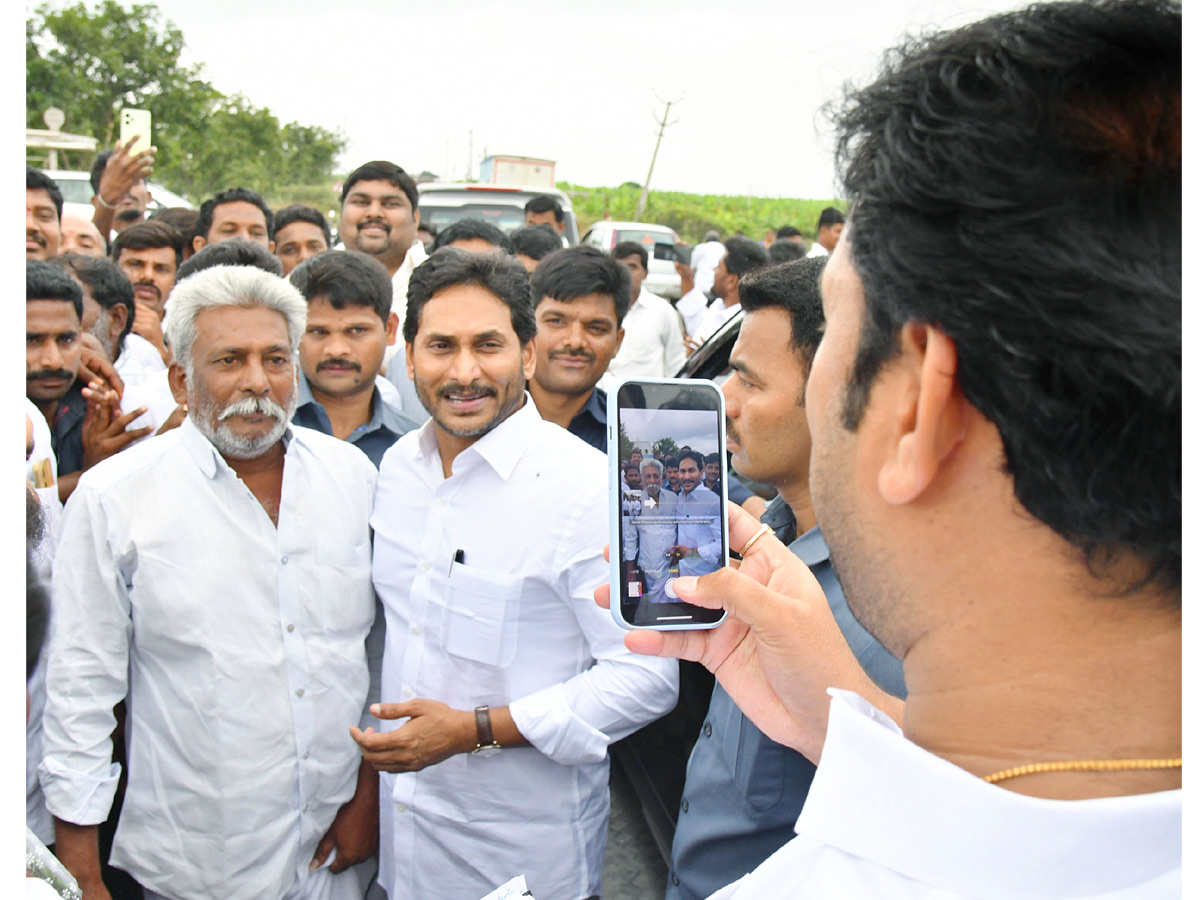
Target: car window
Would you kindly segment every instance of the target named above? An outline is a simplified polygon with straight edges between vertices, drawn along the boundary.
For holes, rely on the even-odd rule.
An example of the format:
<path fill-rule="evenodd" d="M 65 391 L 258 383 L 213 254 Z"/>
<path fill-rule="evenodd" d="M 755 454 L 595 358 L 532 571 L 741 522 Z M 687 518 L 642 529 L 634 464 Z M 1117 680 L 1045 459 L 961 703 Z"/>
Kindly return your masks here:
<path fill-rule="evenodd" d="M 62 178 L 54 180 L 62 193 L 64 202 L 90 204 L 93 194 L 89 180 L 85 178 L 80 179 L 74 178 Z"/>
<path fill-rule="evenodd" d="M 616 243 L 630 241 L 640 243 L 649 247 L 656 243 L 674 245 L 670 234 L 659 231 L 624 229 L 617 231 Z"/>
<path fill-rule="evenodd" d="M 524 225 L 524 211 L 522 206 L 507 206 L 474 204 L 458 207 L 447 207 L 429 206 L 423 201 L 419 207 L 422 222 L 436 227 L 439 232 L 450 225 L 460 220 L 469 218 L 480 219 L 497 227 L 507 233 Z"/>

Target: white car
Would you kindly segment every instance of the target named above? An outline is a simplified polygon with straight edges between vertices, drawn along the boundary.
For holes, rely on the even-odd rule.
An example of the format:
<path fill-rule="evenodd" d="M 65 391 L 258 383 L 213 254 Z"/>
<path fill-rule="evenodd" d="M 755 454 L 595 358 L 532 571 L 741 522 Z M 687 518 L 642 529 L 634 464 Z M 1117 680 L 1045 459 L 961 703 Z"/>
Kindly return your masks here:
<path fill-rule="evenodd" d="M 45 170 L 45 174 L 55 181 L 63 195 L 64 205 L 63 214 L 79 216 L 91 220 L 95 211 L 91 201 L 94 193 L 90 181 L 90 173 L 86 171 L 64 170 Z M 158 183 L 151 181 L 146 183 L 150 193 L 147 215 L 165 208 L 182 207 L 195 210 L 195 205 L 181 196 L 170 191 Z"/>
<path fill-rule="evenodd" d="M 564 212 L 564 228 L 562 236 L 571 246 L 578 242 L 578 227 L 570 198 L 563 192 L 554 188 L 543 188 L 527 185 L 506 185 L 463 183 L 427 182 L 417 184 L 421 222 L 433 225 L 439 232 L 460 219 L 473 218 L 488 222 L 506 233 L 524 226 L 524 206 L 536 196 L 547 195 L 557 199 Z"/>
<path fill-rule="evenodd" d="M 595 223 L 584 235 L 580 242 L 610 252 L 620 243 L 630 241 L 641 244 L 648 253 L 648 273 L 642 285 L 646 290 L 671 300 L 677 300 L 681 295 L 681 279 L 675 268 L 675 245 L 681 242 L 678 235 L 672 228 L 650 223 L 622 221 L 601 221 Z"/>

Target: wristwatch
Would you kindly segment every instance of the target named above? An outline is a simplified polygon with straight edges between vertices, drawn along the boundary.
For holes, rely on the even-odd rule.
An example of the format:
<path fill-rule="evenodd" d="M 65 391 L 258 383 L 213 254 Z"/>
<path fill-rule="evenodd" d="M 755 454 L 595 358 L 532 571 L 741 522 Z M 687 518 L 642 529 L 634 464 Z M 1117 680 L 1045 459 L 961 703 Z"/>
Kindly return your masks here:
<path fill-rule="evenodd" d="M 477 732 L 477 746 L 471 751 L 473 755 L 487 758 L 494 755 L 502 749 L 500 744 L 494 739 L 489 712 L 489 706 L 478 706 L 474 710 Z"/>

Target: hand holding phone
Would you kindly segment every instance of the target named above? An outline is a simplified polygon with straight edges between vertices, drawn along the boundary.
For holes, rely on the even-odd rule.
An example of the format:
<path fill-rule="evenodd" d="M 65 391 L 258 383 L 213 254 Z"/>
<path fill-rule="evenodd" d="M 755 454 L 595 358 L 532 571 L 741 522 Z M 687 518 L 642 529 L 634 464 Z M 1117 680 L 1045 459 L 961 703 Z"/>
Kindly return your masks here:
<path fill-rule="evenodd" d="M 728 543 L 724 398 L 715 384 L 705 379 L 625 379 L 608 395 L 610 486 L 610 573 L 613 594 L 612 615 L 621 627 L 664 630 L 713 628 L 724 619 L 724 611 L 705 609 L 680 601 L 671 586 L 678 577 L 704 575 L 728 564 Z"/>

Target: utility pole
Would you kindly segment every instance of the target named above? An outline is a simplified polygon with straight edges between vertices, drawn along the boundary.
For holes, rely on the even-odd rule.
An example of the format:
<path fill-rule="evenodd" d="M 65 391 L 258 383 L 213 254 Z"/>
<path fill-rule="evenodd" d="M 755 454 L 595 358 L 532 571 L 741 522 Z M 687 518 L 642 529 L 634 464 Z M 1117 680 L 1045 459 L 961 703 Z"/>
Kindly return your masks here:
<path fill-rule="evenodd" d="M 669 101 L 659 101 L 667 104 L 661 120 L 655 119 L 659 126 L 659 130 L 649 169 L 638 200 L 633 221 L 640 221 L 647 203 L 650 183 L 659 148 L 665 128 L 679 121 L 667 122 L 671 106 L 682 101 L 682 97 L 677 100 Z"/>

